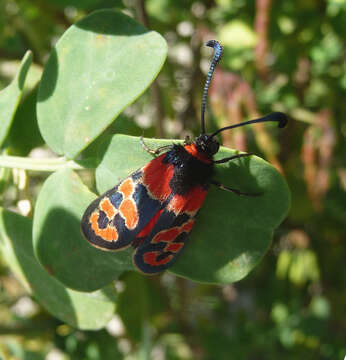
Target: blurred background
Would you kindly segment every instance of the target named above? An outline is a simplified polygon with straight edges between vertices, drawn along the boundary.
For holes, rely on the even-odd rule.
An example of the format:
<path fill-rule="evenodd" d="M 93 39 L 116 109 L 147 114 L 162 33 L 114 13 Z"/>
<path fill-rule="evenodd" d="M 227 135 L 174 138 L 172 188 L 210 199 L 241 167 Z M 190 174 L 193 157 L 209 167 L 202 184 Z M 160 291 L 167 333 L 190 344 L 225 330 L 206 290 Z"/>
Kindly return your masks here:
<path fill-rule="evenodd" d="M 264 124 L 223 133 L 223 145 L 258 154 L 274 164 L 286 178 L 292 193 L 292 206 L 287 218 L 275 233 L 273 244 L 262 261 L 248 277 L 237 283 L 222 287 L 195 283 L 166 273 L 158 277 L 148 278 L 133 272 L 125 274 L 115 285 L 119 298 L 115 316 L 105 329 L 98 331 L 81 331 L 63 323 L 46 312 L 13 276 L 0 254 L 0 359 L 46 359 L 51 360 L 74 359 L 221 359 L 343 359 L 346 354 L 346 162 L 346 125 L 344 120 L 346 111 L 346 0 L 314 0 L 275 2 L 271 0 L 212 0 L 208 1 L 176 0 L 84 0 L 1 0 L 0 5 L 0 90 L 11 81 L 26 50 L 31 49 L 34 54 L 34 69 L 31 82 L 36 83 L 53 46 L 69 26 L 92 11 L 103 8 L 118 8 L 164 36 L 168 43 L 168 58 L 161 73 L 151 88 L 116 121 L 113 131 L 142 135 L 172 138 L 182 138 L 199 132 L 200 100 L 211 51 L 202 44 L 209 39 L 218 39 L 224 47 L 224 57 L 215 74 L 210 91 L 207 120 L 209 130 L 263 115 L 272 111 L 284 111 L 291 119 L 287 128 L 280 132 L 271 133 Z M 1 205 L 29 215 L 34 204 L 23 203 L 27 191 L 33 192 L 45 175 L 34 175 L 28 189 L 18 189 L 18 174 L 11 172 Z M 24 112 L 22 127 L 10 129 L 11 154 L 25 156 L 45 144 L 38 133 L 23 146 L 18 135 L 26 126 L 37 127 L 34 119 L 25 119 Z M 24 99 L 29 107 L 34 106 L 36 93 L 34 86 Z"/>

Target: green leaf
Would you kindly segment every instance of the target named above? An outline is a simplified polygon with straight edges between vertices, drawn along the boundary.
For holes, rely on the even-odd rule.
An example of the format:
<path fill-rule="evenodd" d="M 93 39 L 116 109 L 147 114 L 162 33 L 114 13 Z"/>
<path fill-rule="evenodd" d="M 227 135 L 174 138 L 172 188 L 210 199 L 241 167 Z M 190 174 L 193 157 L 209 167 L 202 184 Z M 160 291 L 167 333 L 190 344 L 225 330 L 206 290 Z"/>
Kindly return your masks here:
<path fill-rule="evenodd" d="M 109 126 L 122 110 L 139 97 L 156 77 L 164 62 L 167 51 L 165 40 L 156 32 L 148 30 L 131 18 L 121 13 L 110 10 L 101 10 L 91 14 L 69 28 L 58 42 L 45 67 L 39 89 L 37 110 L 39 126 L 42 134 L 48 145 L 58 154 L 64 154 L 72 159 L 86 147 Z"/>
<path fill-rule="evenodd" d="M 25 77 L 25 82 L 23 88 L 23 98 L 29 92 L 33 90 L 38 84 L 40 80 L 42 75 L 43 69 L 39 64 L 32 62 L 31 63 L 27 73 Z M 2 60 L 0 64 L 0 78 L 8 79 L 15 78 L 21 67 L 22 60 Z"/>
<path fill-rule="evenodd" d="M 21 280 L 23 284 L 42 305 L 53 315 L 63 321 L 77 328 L 95 330 L 104 327 L 112 317 L 115 310 L 115 302 L 114 289 L 110 286 L 98 291 L 91 293 L 78 292 L 65 287 L 46 272 L 37 261 L 34 255 L 32 244 L 32 222 L 30 219 L 11 212 L 0 209 L 0 248 L 7 263 L 16 276 Z"/>
<path fill-rule="evenodd" d="M 2 145 L 6 137 L 15 114 L 18 105 L 22 95 L 25 81 L 28 71 L 32 61 L 32 55 L 31 51 L 27 51 L 23 58 L 18 72 L 12 83 L 0 92 L 0 146 Z"/>
<path fill-rule="evenodd" d="M 274 167 L 259 157 L 253 156 L 249 158 L 242 158 L 216 167 L 216 179 L 229 186 L 244 191 L 264 194 L 257 197 L 250 197 L 240 196 L 212 187 L 200 212 L 185 249 L 170 271 L 178 275 L 197 281 L 211 283 L 230 283 L 241 279 L 251 271 L 264 255 L 270 245 L 274 229 L 281 223 L 287 213 L 290 203 L 290 195 L 286 182 Z M 144 151 L 138 138 L 121 135 L 116 135 L 104 144 L 104 157 L 96 171 L 97 189 L 102 193 L 115 185 L 121 180 L 152 159 L 151 155 Z M 146 142 L 149 147 L 155 148 L 172 143 L 172 140 L 161 140 L 147 139 Z M 235 155 L 235 151 L 222 147 L 215 158 L 221 158 Z M 120 252 L 113 256 L 120 256 Z"/>
<path fill-rule="evenodd" d="M 15 115 L 14 120 L 8 135 L 8 143 L 11 148 L 11 154 L 22 155 L 26 155 L 34 148 L 43 145 L 44 143 L 38 128 L 36 113 L 37 87 L 27 95 L 19 105 Z"/>
<path fill-rule="evenodd" d="M 131 272 L 121 278 L 125 285 L 125 290 L 119 294 L 117 305 L 117 313 L 121 318 L 125 326 L 127 335 L 134 341 L 140 341 L 143 334 L 143 324 L 149 323 L 152 317 L 165 311 L 167 304 L 165 303 L 161 289 L 156 286 L 154 282 L 150 281 L 150 278 L 144 277 L 140 273 Z"/>
<path fill-rule="evenodd" d="M 53 174 L 46 180 L 39 194 L 35 209 L 33 228 L 33 241 L 36 256 L 45 269 L 65 285 L 71 288 L 82 291 L 93 291 L 102 287 L 118 277 L 123 272 L 131 267 L 130 253 L 121 252 L 117 258 L 111 253 L 106 253 L 92 247 L 82 235 L 80 229 L 80 220 L 87 206 L 96 197 L 87 188 L 73 171 L 69 169 L 64 169 Z"/>

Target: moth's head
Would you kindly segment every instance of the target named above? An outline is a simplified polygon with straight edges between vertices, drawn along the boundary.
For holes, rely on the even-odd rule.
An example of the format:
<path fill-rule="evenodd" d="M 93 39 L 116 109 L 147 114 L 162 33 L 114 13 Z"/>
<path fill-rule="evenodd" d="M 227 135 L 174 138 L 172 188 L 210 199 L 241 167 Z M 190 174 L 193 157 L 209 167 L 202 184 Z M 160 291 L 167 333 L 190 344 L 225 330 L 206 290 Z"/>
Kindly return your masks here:
<path fill-rule="evenodd" d="M 219 144 L 218 140 L 214 137 L 209 137 L 211 136 L 206 134 L 202 134 L 195 139 L 195 144 L 198 150 L 204 153 L 210 157 L 211 157 L 219 151 L 220 144 Z"/>

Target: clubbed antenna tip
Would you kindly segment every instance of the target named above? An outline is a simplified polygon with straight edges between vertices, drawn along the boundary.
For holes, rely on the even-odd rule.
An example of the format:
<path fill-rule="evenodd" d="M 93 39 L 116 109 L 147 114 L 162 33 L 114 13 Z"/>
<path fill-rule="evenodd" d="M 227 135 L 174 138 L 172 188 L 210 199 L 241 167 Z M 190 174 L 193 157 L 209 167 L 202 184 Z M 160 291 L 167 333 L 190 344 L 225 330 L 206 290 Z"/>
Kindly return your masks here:
<path fill-rule="evenodd" d="M 203 95 L 202 94 L 201 115 L 201 126 L 202 134 L 205 134 L 205 119 L 204 119 L 206 103 L 207 95 L 210 83 L 215 67 L 222 57 L 223 49 L 221 45 L 218 41 L 214 40 L 209 40 L 205 45 L 214 49 L 214 53 L 209 70 L 204 88 Z"/>
<path fill-rule="evenodd" d="M 288 121 L 287 117 L 284 113 L 280 112 L 273 112 L 261 118 L 256 119 L 224 127 L 224 128 L 219 129 L 209 136 L 209 138 L 211 138 L 223 131 L 246 125 L 257 123 L 270 122 L 276 122 L 278 123 L 278 127 L 281 128 L 285 127 Z"/>
<path fill-rule="evenodd" d="M 280 112 L 274 112 L 268 116 L 274 117 L 273 118 L 274 121 L 278 121 L 278 126 L 279 128 L 283 128 L 287 125 L 288 121 L 288 118 L 284 113 Z"/>
<path fill-rule="evenodd" d="M 223 49 L 221 45 L 218 41 L 214 40 L 210 40 L 205 43 L 206 46 L 214 48 L 215 52 L 214 56 L 212 61 L 216 63 L 215 64 L 221 59 L 223 53 Z"/>

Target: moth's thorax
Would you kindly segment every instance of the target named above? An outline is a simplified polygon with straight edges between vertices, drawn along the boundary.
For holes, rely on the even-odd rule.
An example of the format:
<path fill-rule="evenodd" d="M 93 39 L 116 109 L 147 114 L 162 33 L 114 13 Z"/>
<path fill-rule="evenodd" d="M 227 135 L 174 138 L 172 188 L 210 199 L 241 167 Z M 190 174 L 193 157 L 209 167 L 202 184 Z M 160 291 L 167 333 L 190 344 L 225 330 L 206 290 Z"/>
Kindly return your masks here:
<path fill-rule="evenodd" d="M 174 144 L 171 150 L 168 151 L 163 158 L 163 162 L 171 164 L 174 168 L 174 174 L 170 182 L 170 186 L 174 194 L 186 194 L 196 186 L 200 186 L 207 190 L 214 172 L 214 166 L 211 157 L 204 153 L 199 151 L 194 142 L 193 144 L 180 145 Z"/>
<path fill-rule="evenodd" d="M 213 159 L 204 152 L 198 149 L 195 143 L 191 143 L 193 144 L 188 144 L 184 145 L 185 150 L 195 158 L 202 162 L 207 164 L 211 164 Z"/>

